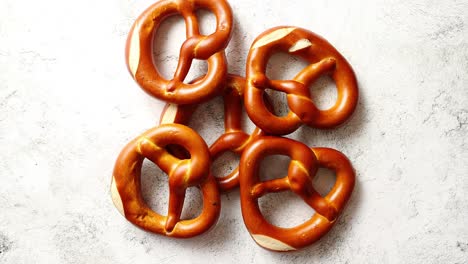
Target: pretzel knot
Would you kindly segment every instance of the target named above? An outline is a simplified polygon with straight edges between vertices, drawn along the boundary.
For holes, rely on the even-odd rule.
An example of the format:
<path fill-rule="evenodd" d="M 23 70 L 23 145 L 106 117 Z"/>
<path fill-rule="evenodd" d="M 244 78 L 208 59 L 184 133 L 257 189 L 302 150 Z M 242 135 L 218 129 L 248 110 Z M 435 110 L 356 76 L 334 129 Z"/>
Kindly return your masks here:
<path fill-rule="evenodd" d="M 357 82 L 353 70 L 344 57 L 324 39 L 313 33 L 304 29 L 293 27 L 277 27 L 266 31 L 259 36 L 251 46 L 247 61 L 247 83 L 245 97 L 246 110 L 249 116 L 255 124 L 263 130 L 271 134 L 282 135 L 292 133 L 304 123 L 312 127 L 321 128 L 332 128 L 338 126 L 349 118 L 354 111 L 358 100 L 358 93 Z M 307 60 L 310 64 L 295 76 L 293 80 L 269 80 L 265 74 L 267 63 L 273 52 L 284 51 Z M 308 86 L 324 74 L 330 74 L 336 84 L 338 95 L 334 106 L 327 110 L 319 110 L 312 101 Z M 287 94 L 287 100 L 290 111 L 286 116 L 282 117 L 275 116 L 266 108 L 261 99 L 265 89 L 273 89 Z"/>
<path fill-rule="evenodd" d="M 121 213 L 132 223 L 148 231 L 168 236 L 185 238 L 192 237 L 204 232 L 216 223 L 220 212 L 220 199 L 215 180 L 209 173 L 210 161 L 208 147 L 201 137 L 194 131 L 186 126 L 175 124 L 169 124 L 150 129 L 132 141 L 123 149 L 118 158 L 115 165 L 111 192 L 114 203 Z M 141 182 L 140 178 L 142 165 L 145 158 L 150 160 L 161 168 L 169 177 L 169 201 L 168 216 L 163 216 L 150 209 L 141 195 Z M 181 220 L 181 214 L 185 198 L 186 188 L 196 186 L 200 187 L 203 195 L 203 211 L 198 217 L 188 220 Z M 167 152 L 166 145 L 176 144 L 186 149 L 190 155 L 190 159 L 179 159 Z"/>
<path fill-rule="evenodd" d="M 348 159 L 341 153 L 335 150 L 327 148 L 310 148 L 299 142 L 286 138 L 263 136 L 258 138 L 247 147 L 241 157 L 240 176 L 241 205 L 244 222 L 253 239 L 262 247 L 276 251 L 289 251 L 298 249 L 311 244 L 327 233 L 332 227 L 351 195 L 355 180 L 355 173 Z M 292 228 L 281 228 L 273 225 L 266 221 L 261 212 L 258 205 L 258 198 L 270 192 L 279 192 L 288 190 L 293 191 L 315 210 L 315 214 L 306 222 Z M 267 156 L 276 154 L 289 156 L 291 160 L 286 177 L 261 182 L 259 176 L 260 161 Z M 321 197 L 312 185 L 312 180 L 317 171 L 317 167 L 325 167 L 336 172 L 336 181 L 334 187 L 325 197 Z"/>
<path fill-rule="evenodd" d="M 138 84 L 149 94 L 159 99 L 178 104 L 191 104 L 205 101 L 215 94 L 219 86 L 225 79 L 227 72 L 227 66 L 224 51 L 231 37 L 232 23 L 232 14 L 228 3 L 224 0 L 215 1 L 207 0 L 194 0 L 190 1 L 178 0 L 164 0 L 156 3 L 143 12 L 134 24 L 128 36 L 126 50 L 127 65 L 131 74 Z M 153 63 L 153 33 L 156 32 L 162 21 L 168 17 L 177 14 L 183 15 L 186 26 L 186 39 L 181 47 L 179 61 L 172 80 L 167 80 L 163 78 Z M 216 31 L 208 36 L 201 35 L 195 11 L 201 8 L 209 10 L 215 14 L 217 21 Z M 202 81 L 196 84 L 185 84 L 184 80 L 188 73 L 194 59 L 207 60 L 208 70 Z"/>
<path fill-rule="evenodd" d="M 247 144 L 257 137 L 265 133 L 256 127 L 250 136 L 242 130 L 241 120 L 242 112 L 242 103 L 245 84 L 245 79 L 240 76 L 228 74 L 222 93 L 224 104 L 224 121 L 225 133 L 214 142 L 209 149 L 212 161 L 216 160 L 220 156 L 227 151 L 231 151 L 237 155 L 241 155 Z M 188 124 L 197 105 L 183 105 L 167 104 L 162 112 L 160 122 L 161 124 L 172 123 Z M 227 175 L 221 176 L 215 176 L 219 187 L 223 191 L 231 190 L 239 185 L 239 168 L 237 167 L 232 172 Z M 183 149 L 173 146 L 168 149 L 178 157 L 186 157 L 187 155 Z M 268 108 L 271 109 L 271 104 L 267 95 L 264 99 Z M 199 78 L 192 83 L 200 82 Z"/>

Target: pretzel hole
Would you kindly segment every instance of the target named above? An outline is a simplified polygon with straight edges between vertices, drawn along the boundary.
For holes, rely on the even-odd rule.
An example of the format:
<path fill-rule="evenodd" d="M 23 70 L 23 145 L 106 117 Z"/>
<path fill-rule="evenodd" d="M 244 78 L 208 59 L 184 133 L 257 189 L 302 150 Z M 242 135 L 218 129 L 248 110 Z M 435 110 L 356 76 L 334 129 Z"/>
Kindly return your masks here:
<path fill-rule="evenodd" d="M 260 166 L 259 176 L 261 181 L 265 181 L 275 179 L 286 177 L 288 175 L 288 171 L 289 165 L 291 160 L 289 156 L 283 155 L 268 155 L 261 161 Z"/>
<path fill-rule="evenodd" d="M 188 126 L 192 128 L 199 133 L 199 134 L 205 141 L 209 146 L 215 142 L 218 137 L 224 133 L 224 108 L 223 99 L 218 96 L 211 100 L 198 106 L 189 122 Z"/>
<path fill-rule="evenodd" d="M 213 161 L 212 168 L 212 173 L 217 177 L 223 177 L 228 175 L 235 169 L 239 166 L 240 158 L 240 156 L 231 151 L 226 151 L 221 155 Z"/>
<path fill-rule="evenodd" d="M 251 135 L 254 130 L 256 126 L 255 125 L 248 116 L 247 111 L 246 113 L 245 107 L 242 107 L 241 123 L 242 129 L 244 132 L 250 135 Z"/>
<path fill-rule="evenodd" d="M 191 158 L 191 154 L 190 153 L 187 149 L 182 146 L 178 144 L 170 144 L 166 146 L 166 149 L 170 154 L 179 159 L 189 159 Z"/>
<path fill-rule="evenodd" d="M 261 197 L 258 201 L 260 210 L 267 221 L 271 224 L 279 227 L 288 228 L 294 227 L 301 224 L 310 219 L 315 212 L 316 211 L 309 206 L 298 196 L 291 191 L 286 191 L 279 193 L 270 193 Z"/>
<path fill-rule="evenodd" d="M 181 45 L 182 45 L 186 38 L 185 33 L 185 21 L 181 15 L 174 15 L 163 20 L 159 27 L 153 36 L 153 63 L 163 77 L 168 80 L 172 79 L 178 63 Z M 178 43 L 180 44 L 173 44 Z"/>
<path fill-rule="evenodd" d="M 197 19 L 199 23 L 199 28 L 200 34 L 207 36 L 215 32 L 216 30 L 216 16 L 210 11 L 206 9 L 198 9 L 196 12 Z"/>
<path fill-rule="evenodd" d="M 190 187 L 186 189 L 186 193 L 183 210 L 182 209 L 181 219 L 184 220 L 189 219 L 193 219 L 200 215 L 202 213 L 203 205 L 203 198 L 201 190 L 199 187 Z"/>
<path fill-rule="evenodd" d="M 152 210 L 162 215 L 166 215 L 168 210 L 169 190 L 168 176 L 155 164 L 145 158 L 142 166 L 141 175 L 141 191 L 143 199 Z M 186 193 L 183 210 L 182 211 L 181 219 L 192 219 L 201 214 L 203 206 L 203 200 L 201 192 L 198 188 L 194 187 L 187 188 Z"/>
<path fill-rule="evenodd" d="M 300 57 L 294 56 L 288 53 L 284 52 L 275 52 L 270 58 L 267 63 L 266 76 L 271 80 L 293 80 L 296 75 L 310 63 Z"/>
<path fill-rule="evenodd" d="M 168 204 L 169 191 L 168 184 L 168 176 L 155 164 L 147 159 L 145 159 L 142 166 L 141 175 L 141 188 L 142 196 L 144 200 L 151 209 L 156 212 L 163 215 L 167 212 Z"/>
<path fill-rule="evenodd" d="M 325 197 L 332 189 L 336 181 L 336 175 L 334 171 L 326 168 L 319 168 L 312 182 L 313 182 L 314 189 L 323 197 Z"/>
<path fill-rule="evenodd" d="M 192 64 L 188 73 L 186 77 L 184 82 L 187 83 L 188 83 L 192 80 L 196 79 L 196 78 L 201 76 L 205 76 L 208 70 L 208 65 L 207 61 L 203 60 L 194 59 L 192 62 Z"/>
<path fill-rule="evenodd" d="M 265 89 L 266 92 L 270 98 L 270 102 L 271 101 L 273 106 L 273 110 L 272 114 L 281 117 L 287 116 L 290 110 L 288 106 L 287 99 L 287 94 L 283 92 L 278 91 L 271 89 Z"/>
<path fill-rule="evenodd" d="M 337 99 L 337 90 L 336 85 L 333 79 L 328 75 L 321 76 L 314 82 L 308 86 L 310 90 L 312 100 L 317 107 L 317 108 L 321 110 L 325 110 L 329 109 L 334 106 Z"/>

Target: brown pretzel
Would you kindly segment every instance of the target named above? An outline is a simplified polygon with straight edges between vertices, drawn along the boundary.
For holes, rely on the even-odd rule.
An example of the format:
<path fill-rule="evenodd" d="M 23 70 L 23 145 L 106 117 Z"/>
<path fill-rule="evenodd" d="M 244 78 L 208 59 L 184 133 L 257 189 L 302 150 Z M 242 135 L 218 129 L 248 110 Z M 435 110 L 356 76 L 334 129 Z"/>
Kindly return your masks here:
<path fill-rule="evenodd" d="M 241 206 L 244 221 L 253 239 L 262 247 L 276 251 L 286 251 L 295 250 L 311 244 L 327 233 L 332 227 L 351 195 L 355 180 L 355 173 L 348 159 L 341 153 L 335 150 L 327 148 L 310 148 L 299 142 L 290 139 L 278 137 L 259 137 L 244 150 L 241 158 L 240 175 Z M 258 198 L 270 192 L 279 192 L 289 190 L 297 194 L 310 206 L 317 212 L 311 218 L 304 223 L 292 228 L 281 228 L 273 225 L 265 220 L 258 206 Z M 288 155 L 291 159 L 287 177 L 261 182 L 259 178 L 259 171 L 260 161 L 269 155 Z M 325 197 L 321 197 L 312 185 L 312 179 L 316 173 L 318 167 L 324 167 L 336 171 L 336 182 L 332 190 Z"/>
<path fill-rule="evenodd" d="M 209 174 L 210 162 L 208 147 L 201 137 L 193 130 L 185 126 L 177 124 L 167 124 L 151 129 L 132 141 L 122 150 L 115 164 L 111 190 L 113 201 L 118 210 L 132 223 L 146 230 L 167 236 L 183 238 L 192 237 L 204 232 L 216 223 L 220 212 L 220 198 L 215 179 Z M 149 159 L 160 167 L 169 177 L 169 201 L 168 216 L 163 216 L 150 209 L 143 199 L 141 194 L 140 177 L 142 165 L 145 158 Z M 203 211 L 198 217 L 188 220 L 181 220 L 180 218 L 184 202 L 186 187 L 200 186 L 203 196 Z M 190 154 L 190 159 L 179 159 L 168 153 L 165 148 L 168 144 L 176 144 L 185 148 Z"/>
<path fill-rule="evenodd" d="M 245 84 L 245 79 L 240 76 L 228 74 L 222 95 L 224 102 L 224 121 L 225 133 L 218 138 L 209 148 L 212 160 L 213 161 L 220 157 L 224 152 L 231 151 L 240 156 L 245 147 L 251 140 L 260 135 L 264 134 L 259 128 L 255 128 L 251 135 L 244 132 L 241 125 L 242 107 L 242 103 Z M 160 122 L 161 124 L 170 123 L 174 123 L 187 124 L 197 105 L 185 105 L 167 104 L 162 112 Z M 239 183 L 238 175 L 239 175 L 238 166 L 230 174 L 223 176 L 215 177 L 219 186 L 222 191 L 227 191 L 237 187 Z M 171 148 L 170 150 L 174 152 L 178 156 L 186 156 L 180 148 Z M 272 107 L 267 96 L 265 99 L 267 107 Z"/>
<path fill-rule="evenodd" d="M 344 122 L 353 112 L 358 102 L 358 90 L 355 75 L 351 67 L 345 59 L 334 47 L 321 37 L 307 30 L 295 27 L 277 27 L 266 31 L 256 38 L 250 49 L 247 61 L 247 83 L 245 95 L 246 110 L 252 121 L 259 127 L 269 133 L 280 135 L 288 134 L 294 131 L 303 123 L 315 128 L 332 128 Z M 266 75 L 266 66 L 271 55 L 278 51 L 284 51 L 305 59 L 311 64 L 304 69 L 292 80 L 269 80 Z M 337 90 L 337 100 L 334 106 L 327 110 L 322 111 L 318 109 L 312 101 L 308 85 L 324 74 L 330 73 L 336 84 Z M 287 93 L 287 100 L 290 111 L 287 116 L 281 117 L 276 116 L 269 111 L 262 102 L 262 95 L 267 88 Z"/>
<path fill-rule="evenodd" d="M 146 92 L 155 97 L 170 102 L 180 104 L 192 104 L 207 100 L 217 92 L 218 87 L 225 79 L 227 72 L 224 50 L 230 40 L 232 25 L 232 15 L 230 7 L 225 0 L 212 1 L 208 0 L 163 0 L 154 4 L 141 14 L 134 24 L 129 34 L 126 49 L 127 66 L 134 79 Z M 165 80 L 153 63 L 153 34 L 165 18 L 175 14 L 180 14 L 184 17 L 186 25 L 186 40 L 181 47 L 179 60 L 176 71 L 172 80 Z M 215 14 L 217 21 L 216 31 L 212 34 L 207 36 L 200 34 L 195 11 L 201 8 L 208 9 Z M 183 82 L 190 69 L 193 59 L 208 60 L 208 71 L 204 78 L 198 84 L 187 84 Z"/>

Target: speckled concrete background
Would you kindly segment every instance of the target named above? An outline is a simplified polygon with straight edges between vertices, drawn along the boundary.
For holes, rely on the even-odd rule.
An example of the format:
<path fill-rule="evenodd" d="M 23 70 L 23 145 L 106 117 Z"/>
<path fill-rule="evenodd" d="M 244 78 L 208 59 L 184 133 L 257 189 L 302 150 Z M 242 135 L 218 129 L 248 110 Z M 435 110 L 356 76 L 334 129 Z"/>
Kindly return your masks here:
<path fill-rule="evenodd" d="M 361 263 L 468 263 L 468 4 L 465 0 L 443 1 L 420 0 L 362 1 L 262 1 L 230 0 L 235 17 L 235 30 L 227 52 L 231 72 L 243 74 L 248 48 L 255 37 L 267 28 L 283 24 L 304 27 L 326 37 L 349 61 L 357 73 L 361 93 L 360 104 L 353 118 L 341 128 L 329 131 L 302 128 L 290 137 L 303 140 L 310 145 L 337 148 L 346 154 L 354 164 L 358 179 L 352 200 L 333 230 L 319 242 L 301 251 L 288 254 L 273 253 L 259 248 L 248 235 L 240 213 L 238 191 L 223 195 L 221 216 L 217 226 L 205 235 L 189 240 L 175 240 L 146 233 L 125 221 L 111 203 L 109 188 L 113 164 L 120 150 L 127 142 L 155 124 L 164 103 L 148 97 L 133 81 L 125 68 L 123 53 L 127 31 L 137 15 L 153 1 L 113 1 L 3 0 L 0 4 L 0 241 L 0 263 Z M 314 213 L 292 194 L 272 194 L 261 199 L 261 206 L 270 221 L 285 226 L 296 225 Z M 175 70 L 179 47 L 184 35 L 183 22 L 180 18 L 172 18 L 163 24 L 156 43 L 163 48 L 155 55 L 167 77 Z M 167 179 L 153 166 L 146 163 L 143 176 L 145 198 L 157 210 L 166 211 Z M 220 99 L 199 108 L 192 123 L 210 143 L 222 132 Z M 304 62 L 279 54 L 271 60 L 268 74 L 277 78 L 288 78 L 304 66 Z M 323 77 L 313 91 L 322 107 L 329 106 L 336 96 L 331 81 Z M 270 178 L 284 173 L 288 160 L 272 156 L 263 165 L 263 174 Z M 191 190 L 185 216 L 190 217 L 198 212 L 201 204 L 196 190 Z M 324 193 L 333 182 L 333 175 L 324 170 L 314 183 Z M 214 17 L 206 12 L 200 12 L 204 33 L 214 30 Z M 235 165 L 228 155 L 214 165 L 217 172 L 227 171 Z M 207 66 L 200 62 L 192 68 L 191 77 L 202 74 Z M 275 94 L 275 104 L 280 104 L 284 98 Z"/>

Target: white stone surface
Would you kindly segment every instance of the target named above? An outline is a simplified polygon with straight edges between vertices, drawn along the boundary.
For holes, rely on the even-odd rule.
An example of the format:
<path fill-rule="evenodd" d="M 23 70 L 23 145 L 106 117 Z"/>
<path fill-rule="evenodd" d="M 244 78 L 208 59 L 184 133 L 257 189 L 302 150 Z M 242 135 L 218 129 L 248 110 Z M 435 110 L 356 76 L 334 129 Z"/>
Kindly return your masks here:
<path fill-rule="evenodd" d="M 130 140 L 157 123 L 163 103 L 148 96 L 132 81 L 124 62 L 124 47 L 127 33 L 134 19 L 153 1 L 104 0 L 58 1 L 2 0 L 0 4 L 0 240 L 0 263 L 342 263 L 468 263 L 468 4 L 466 0 L 316 1 L 264 1 L 230 0 L 235 20 L 235 28 L 227 52 L 230 72 L 242 74 L 249 46 L 257 35 L 275 25 L 291 25 L 304 27 L 325 37 L 349 60 L 356 72 L 360 86 L 360 103 L 353 118 L 338 130 L 322 131 L 303 127 L 290 137 L 303 140 L 310 145 L 333 147 L 345 153 L 353 163 L 357 172 L 357 185 L 348 206 L 333 230 L 319 242 L 301 251 L 287 254 L 269 252 L 256 245 L 249 235 L 242 221 L 238 191 L 222 196 L 222 214 L 216 227 L 204 235 L 188 240 L 170 239 L 145 232 L 128 223 L 113 206 L 109 191 L 113 164 L 121 148 Z M 296 196 L 287 193 L 270 195 L 261 200 L 262 208 L 272 222 L 287 226 L 299 223 L 313 213 Z M 175 68 L 180 44 L 184 37 L 183 20 L 172 18 L 163 24 L 157 43 L 163 49 L 155 55 L 168 77 Z M 193 124 L 210 143 L 222 132 L 222 105 L 216 100 L 197 111 Z M 155 209 L 164 212 L 167 204 L 167 180 L 148 164 L 144 170 L 145 197 Z M 275 56 L 270 64 L 269 75 L 290 78 L 305 64 L 288 56 Z M 329 105 L 334 95 L 331 82 L 323 78 L 317 92 L 321 106 Z M 276 165 L 264 166 L 264 174 L 284 172 L 285 159 L 269 158 Z M 203 33 L 214 29 L 214 17 L 202 11 Z M 201 201 L 189 201 L 186 216 L 196 214 Z M 191 76 L 201 75 L 206 65 L 194 65 Z M 324 173 L 316 183 L 324 189 L 330 182 Z M 189 199 L 201 198 L 191 190 Z"/>

